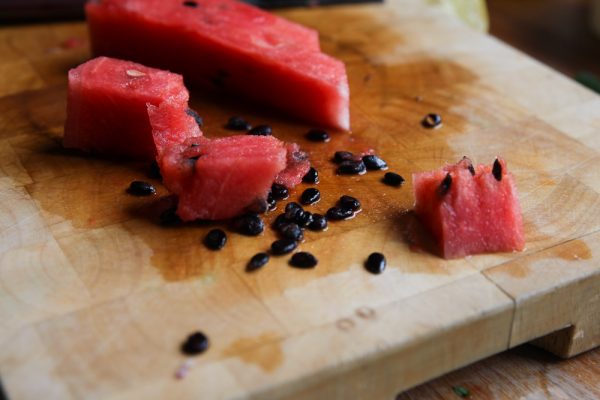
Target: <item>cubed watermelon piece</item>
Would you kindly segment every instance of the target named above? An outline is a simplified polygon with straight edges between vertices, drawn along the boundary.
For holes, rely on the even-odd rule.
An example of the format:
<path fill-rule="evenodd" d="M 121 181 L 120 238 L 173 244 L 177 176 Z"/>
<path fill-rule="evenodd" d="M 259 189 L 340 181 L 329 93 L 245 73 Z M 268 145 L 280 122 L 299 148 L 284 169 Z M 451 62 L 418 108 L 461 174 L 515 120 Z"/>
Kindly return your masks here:
<path fill-rule="evenodd" d="M 516 186 L 512 174 L 507 170 L 505 161 L 497 158 L 493 165 L 473 167 L 469 159 L 465 158 L 454 165 L 446 166 L 434 171 L 413 174 L 413 181 L 415 200 L 415 212 L 422 222 L 433 234 L 438 242 L 443 258 L 458 258 L 473 254 L 493 252 L 521 251 L 525 244 L 521 211 Z"/>
<path fill-rule="evenodd" d="M 279 173 L 275 180 L 275 183 L 282 185 L 288 188 L 293 188 L 302 182 L 303 178 L 310 169 L 310 163 L 308 155 L 304 152 L 300 150 L 299 146 L 295 143 L 290 143 L 286 145 L 287 156 L 286 154 L 287 165 L 285 169 Z"/>
<path fill-rule="evenodd" d="M 183 74 L 188 83 L 225 90 L 237 97 L 242 97 L 273 107 L 317 125 L 349 130 L 349 91 L 345 67 L 342 62 L 320 52 L 316 32 L 240 2 L 229 0 L 199 0 L 191 3 L 178 0 L 103 0 L 87 3 L 86 8 L 93 51 L 97 55 L 105 55 L 124 58 Z"/>
<path fill-rule="evenodd" d="M 240 135 L 214 139 L 209 139 L 202 137 L 191 138 L 183 142 L 171 141 L 170 137 L 179 137 L 179 133 L 191 128 L 185 124 L 180 124 L 178 119 L 169 114 L 177 111 L 170 108 L 168 104 L 161 104 L 159 107 L 148 105 L 148 114 L 153 127 L 155 139 L 159 149 L 158 162 L 165 187 L 171 192 L 177 195 L 179 200 L 177 214 L 184 222 L 198 219 L 217 220 L 229 218 L 240 215 L 259 202 L 265 202 L 273 182 L 279 173 L 285 169 L 287 149 L 285 143 L 271 136 Z M 170 124 L 174 119 L 176 124 Z"/>
<path fill-rule="evenodd" d="M 181 75 L 144 66 L 136 63 L 103 57 L 100 57 L 89 61 L 69 71 L 69 82 L 67 108 L 63 145 L 68 148 L 74 148 L 89 152 L 129 158 L 148 160 L 154 159 L 157 153 L 147 112 L 147 104 L 159 105 L 167 100 L 172 107 L 183 111 L 177 115 L 184 114 L 187 108 L 189 95 Z M 180 132 L 185 135 L 198 136 L 202 133 L 198 130 L 192 131 Z"/>

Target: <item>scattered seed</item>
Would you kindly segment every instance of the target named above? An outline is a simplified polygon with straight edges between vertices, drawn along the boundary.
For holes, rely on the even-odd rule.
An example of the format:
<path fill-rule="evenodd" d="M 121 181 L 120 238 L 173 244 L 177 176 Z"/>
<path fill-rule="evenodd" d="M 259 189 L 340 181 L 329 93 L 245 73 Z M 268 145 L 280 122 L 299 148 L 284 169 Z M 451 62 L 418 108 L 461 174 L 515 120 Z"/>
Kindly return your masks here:
<path fill-rule="evenodd" d="M 471 164 L 469 164 L 468 167 L 468 169 L 472 176 L 475 176 L 476 173 L 473 165 Z"/>
<path fill-rule="evenodd" d="M 347 209 L 339 207 L 333 207 L 328 210 L 326 215 L 329 220 L 344 220 L 350 218 L 355 215 L 354 214 L 354 213 L 351 209 Z"/>
<path fill-rule="evenodd" d="M 386 260 L 384 255 L 375 251 L 374 253 L 370 254 L 365 264 L 365 269 L 369 272 L 374 274 L 378 274 L 382 273 L 385 269 L 386 265 Z"/>
<path fill-rule="evenodd" d="M 193 8 L 197 8 L 198 5 L 196 1 L 184 1 L 182 4 L 187 7 Z"/>
<path fill-rule="evenodd" d="M 198 331 L 189 335 L 185 342 L 182 344 L 181 349 L 182 352 L 187 355 L 196 355 L 200 354 L 204 352 L 208 349 L 209 345 L 209 340 L 207 336 L 202 332 Z"/>
<path fill-rule="evenodd" d="M 246 120 L 239 116 L 233 116 L 231 117 L 230 117 L 226 125 L 225 126 L 226 129 L 236 131 L 248 131 L 252 129 L 252 127 Z"/>
<path fill-rule="evenodd" d="M 355 157 L 354 157 L 353 153 L 346 151 L 338 151 L 334 153 L 333 161 L 336 163 L 341 163 L 345 161 L 353 161 Z"/>
<path fill-rule="evenodd" d="M 303 210 L 303 208 L 299 203 L 295 202 L 291 202 L 286 205 L 285 210 L 287 212 L 294 209 L 298 209 Z"/>
<path fill-rule="evenodd" d="M 281 239 L 274 241 L 271 245 L 271 253 L 275 255 L 282 255 L 287 254 L 295 250 L 297 246 L 297 242 L 291 239 Z"/>
<path fill-rule="evenodd" d="M 320 192 L 318 189 L 314 188 L 308 188 L 302 193 L 301 198 L 301 203 L 304 205 L 309 205 L 314 204 L 319 201 L 321 197 Z"/>
<path fill-rule="evenodd" d="M 283 223 L 278 230 L 282 238 L 289 239 L 296 241 L 301 241 L 304 239 L 303 232 L 301 228 L 297 223 L 291 222 Z"/>
<path fill-rule="evenodd" d="M 147 74 L 143 72 L 138 70 L 132 69 L 130 69 L 126 71 L 126 74 L 131 77 L 141 77 L 146 75 Z"/>
<path fill-rule="evenodd" d="M 279 230 L 283 224 L 290 222 L 286 217 L 285 213 L 281 214 L 279 214 L 275 219 L 271 225 L 272 229 L 279 231 Z"/>
<path fill-rule="evenodd" d="M 425 116 L 421 122 L 422 126 L 428 129 L 432 129 L 436 128 L 441 127 L 442 123 L 442 119 L 440 115 L 434 113 L 430 113 Z"/>
<path fill-rule="evenodd" d="M 287 199 L 289 196 L 289 191 L 285 186 L 275 183 L 274 183 L 271 188 L 271 193 L 273 197 L 276 201 L 283 200 Z"/>
<path fill-rule="evenodd" d="M 297 252 L 290 258 L 289 264 L 293 267 L 304 269 L 314 268 L 318 263 L 318 261 L 315 256 L 308 252 Z"/>
<path fill-rule="evenodd" d="M 324 130 L 320 129 L 312 129 L 306 134 L 306 138 L 310 141 L 315 142 L 328 142 L 330 141 L 330 137 L 328 133 Z"/>
<path fill-rule="evenodd" d="M 269 125 L 258 125 L 247 132 L 248 135 L 261 136 L 268 136 L 272 135 L 272 127 Z"/>
<path fill-rule="evenodd" d="M 268 211 L 272 211 L 276 209 L 277 208 L 277 204 L 275 199 L 273 197 L 272 193 L 269 193 L 267 197 L 267 205 Z"/>
<path fill-rule="evenodd" d="M 390 186 L 398 187 L 402 185 L 405 181 L 405 179 L 400 175 L 396 173 L 392 172 L 388 172 L 384 175 L 383 179 L 383 183 Z"/>
<path fill-rule="evenodd" d="M 501 181 L 502 177 L 502 166 L 499 161 L 498 158 L 496 158 L 493 164 L 492 173 L 493 175 L 497 181 Z"/>
<path fill-rule="evenodd" d="M 313 213 L 313 218 L 312 222 L 308 225 L 308 229 L 315 231 L 321 231 L 327 228 L 328 225 L 326 217 L 320 214 L 315 213 L 314 215 Z"/>
<path fill-rule="evenodd" d="M 127 191 L 131 194 L 137 196 L 148 196 L 156 194 L 156 190 L 153 185 L 147 182 L 141 181 L 132 181 Z"/>
<path fill-rule="evenodd" d="M 201 127 L 203 126 L 203 118 L 194 110 L 189 108 L 187 109 L 186 110 L 186 114 L 194 118 L 195 122 Z"/>
<path fill-rule="evenodd" d="M 379 157 L 375 155 L 367 155 L 362 158 L 362 159 L 368 171 L 369 170 L 384 170 L 388 168 L 388 166 L 386 162 Z"/>
<path fill-rule="evenodd" d="M 319 182 L 319 177 L 318 172 L 315 168 L 311 167 L 302 180 L 305 183 L 314 184 L 318 184 Z"/>
<path fill-rule="evenodd" d="M 337 170 L 338 174 L 345 175 L 360 175 L 366 173 L 366 167 L 363 161 L 359 160 L 360 161 L 345 161 L 340 164 Z"/>
<path fill-rule="evenodd" d="M 148 176 L 153 179 L 161 179 L 162 177 L 160 172 L 160 168 L 156 160 L 154 160 L 150 165 L 148 173 Z"/>
<path fill-rule="evenodd" d="M 270 258 L 268 254 L 263 252 L 254 255 L 250 260 L 246 267 L 246 272 L 252 272 L 261 268 L 268 263 L 268 262 Z"/>
<path fill-rule="evenodd" d="M 449 172 L 447 174 L 440 184 L 439 191 L 440 195 L 443 196 L 448 193 L 451 187 L 452 183 L 452 178 Z"/>
<path fill-rule="evenodd" d="M 171 207 L 162 212 L 159 218 L 160 220 L 160 224 L 166 226 L 175 225 L 181 222 L 181 220 L 177 214 L 176 213 L 176 207 Z"/>
<path fill-rule="evenodd" d="M 256 236 L 264 231 L 264 223 L 262 219 L 258 215 L 253 213 L 250 213 L 245 215 L 238 218 L 234 223 L 239 233 L 250 236 Z"/>
<path fill-rule="evenodd" d="M 357 211 L 361 208 L 361 204 L 359 200 L 351 196 L 345 195 L 344 195 L 340 197 L 339 202 L 340 207 L 345 209 L 349 209 L 355 212 Z"/>
<path fill-rule="evenodd" d="M 220 229 L 213 229 L 209 231 L 204 240 L 205 245 L 212 250 L 218 250 L 222 249 L 225 245 L 227 241 L 227 237 L 224 231 Z"/>
<path fill-rule="evenodd" d="M 313 214 L 307 211 L 301 211 L 303 212 L 297 214 L 295 219 L 293 220 L 301 227 L 306 227 L 312 222 L 313 218 Z"/>

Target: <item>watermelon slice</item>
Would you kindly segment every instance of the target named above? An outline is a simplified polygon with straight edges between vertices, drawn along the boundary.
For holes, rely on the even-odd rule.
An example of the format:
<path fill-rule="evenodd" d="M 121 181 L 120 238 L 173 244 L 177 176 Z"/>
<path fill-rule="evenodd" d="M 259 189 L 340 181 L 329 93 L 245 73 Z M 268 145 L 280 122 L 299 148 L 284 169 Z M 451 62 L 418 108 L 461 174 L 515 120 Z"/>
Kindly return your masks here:
<path fill-rule="evenodd" d="M 287 162 L 286 168 L 278 174 L 275 180 L 275 183 L 279 184 L 291 189 L 301 183 L 303 178 L 310 169 L 310 163 L 308 159 L 308 156 L 305 152 L 301 151 L 298 145 L 294 143 L 290 143 L 286 145 L 287 154 L 286 158 Z"/>
<path fill-rule="evenodd" d="M 87 3 L 86 8 L 93 51 L 96 55 L 105 55 L 129 59 L 149 65 L 181 73 L 189 83 L 226 90 L 237 97 L 241 96 L 273 107 L 317 125 L 349 130 L 349 90 L 344 63 L 320 52 L 317 33 L 313 31 L 248 5 L 232 0 L 201 0 L 189 2 L 178 0 L 104 0 Z"/>
<path fill-rule="evenodd" d="M 492 167 L 481 165 L 474 167 L 467 157 L 454 165 L 446 166 L 438 170 L 413 174 L 413 181 L 415 200 L 415 212 L 423 223 L 434 235 L 444 258 L 458 258 L 473 254 L 492 252 L 519 251 L 523 249 L 525 244 L 521 211 L 513 176 L 507 170 L 505 161 L 497 158 Z"/>
<path fill-rule="evenodd" d="M 242 214 L 259 201 L 266 201 L 271 185 L 278 174 L 286 168 L 286 159 L 287 151 L 286 144 L 271 136 L 238 135 L 216 139 L 209 139 L 202 137 L 193 137 L 182 142 L 178 141 L 181 133 L 193 128 L 191 122 L 179 119 L 170 113 L 177 112 L 167 102 L 157 107 L 149 104 L 148 112 L 159 154 L 157 158 L 165 187 L 179 198 L 177 213 L 182 220 L 189 221 L 200 219 L 216 220 L 230 218 Z M 176 141 L 170 141 L 174 136 Z"/>
<path fill-rule="evenodd" d="M 171 107 L 182 111 L 177 114 L 184 114 L 187 108 L 189 95 L 180 75 L 147 67 L 136 63 L 103 57 L 100 57 L 89 61 L 69 71 L 69 84 L 66 120 L 63 145 L 68 148 L 74 148 L 89 152 L 139 159 L 150 160 L 157 155 L 147 111 L 147 104 L 159 105 L 167 101 Z M 185 135 L 200 136 L 201 132 L 197 129 L 177 132 Z"/>

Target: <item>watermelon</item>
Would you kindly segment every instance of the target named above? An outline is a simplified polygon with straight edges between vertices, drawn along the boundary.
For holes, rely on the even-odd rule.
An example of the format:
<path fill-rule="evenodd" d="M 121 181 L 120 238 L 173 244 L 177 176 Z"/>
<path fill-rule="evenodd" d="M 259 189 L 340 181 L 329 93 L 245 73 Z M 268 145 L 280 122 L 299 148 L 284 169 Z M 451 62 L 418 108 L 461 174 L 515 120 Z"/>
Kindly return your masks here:
<path fill-rule="evenodd" d="M 238 135 L 215 139 L 210 139 L 203 137 L 191 137 L 183 142 L 169 140 L 173 137 L 178 138 L 183 130 L 192 128 L 191 121 L 184 122 L 171 114 L 176 111 L 167 103 L 157 106 L 148 105 L 148 113 L 159 152 L 157 159 L 165 187 L 178 196 L 177 214 L 184 222 L 198 219 L 217 220 L 238 216 L 253 207 L 258 201 L 265 202 L 273 182 L 279 173 L 286 168 L 287 149 L 285 143 L 271 136 Z"/>
<path fill-rule="evenodd" d="M 512 174 L 507 170 L 505 161 L 497 158 L 492 165 L 480 165 L 475 168 L 467 157 L 455 164 L 446 166 L 434 171 L 413 174 L 413 183 L 415 199 L 415 213 L 426 227 L 431 231 L 436 239 L 443 257 L 448 259 L 462 257 L 473 254 L 493 252 L 518 251 L 522 250 L 525 244 L 521 211 L 516 186 Z"/>
<path fill-rule="evenodd" d="M 252 101 L 272 107 L 317 125 L 349 130 L 349 94 L 348 83 L 344 63 L 320 52 L 317 32 L 245 4 L 231 0 L 200 0 L 189 2 L 178 0 L 101 0 L 87 3 L 86 11 L 94 54 L 124 58 L 183 74 L 188 83 L 226 91 L 236 97 L 244 97 Z"/>
<path fill-rule="evenodd" d="M 294 143 L 290 143 L 286 145 L 287 156 L 286 154 L 286 168 L 278 174 L 275 180 L 275 183 L 282 185 L 288 188 L 293 188 L 302 182 L 302 179 L 310 169 L 310 163 L 308 159 L 308 156 L 305 152 L 301 151 L 298 145 Z"/>
<path fill-rule="evenodd" d="M 78 149 L 88 152 L 145 160 L 152 160 L 157 155 L 147 111 L 147 104 L 159 105 L 166 101 L 174 108 L 183 112 L 187 109 L 189 95 L 181 75 L 144 66 L 136 63 L 103 57 L 100 57 L 89 61 L 69 71 L 67 111 L 63 142 L 64 147 Z M 180 132 L 185 135 L 200 136 L 201 132 L 197 129 Z"/>

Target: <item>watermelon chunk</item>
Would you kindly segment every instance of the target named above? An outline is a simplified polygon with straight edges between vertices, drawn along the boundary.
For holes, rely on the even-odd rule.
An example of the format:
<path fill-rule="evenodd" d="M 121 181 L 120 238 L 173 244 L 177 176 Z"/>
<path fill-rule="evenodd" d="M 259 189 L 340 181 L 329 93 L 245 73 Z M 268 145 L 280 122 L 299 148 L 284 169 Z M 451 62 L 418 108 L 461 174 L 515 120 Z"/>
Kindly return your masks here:
<path fill-rule="evenodd" d="M 299 146 L 295 143 L 290 143 L 286 145 L 287 156 L 286 154 L 287 164 L 285 169 L 279 173 L 275 180 L 275 183 L 282 185 L 288 188 L 293 188 L 302 182 L 303 178 L 310 169 L 310 163 L 307 154 L 300 150 Z"/>
<path fill-rule="evenodd" d="M 216 220 L 229 218 L 242 214 L 259 201 L 265 202 L 275 177 L 286 168 L 286 144 L 271 136 L 262 136 L 240 135 L 214 139 L 208 139 L 204 137 L 192 137 L 182 142 L 177 140 L 171 141 L 171 137 L 180 138 L 180 132 L 193 128 L 190 121 L 185 121 L 170 114 L 178 110 L 173 110 L 167 102 L 158 107 L 149 105 L 148 111 L 159 153 L 157 158 L 165 187 L 171 192 L 177 195 L 179 200 L 177 211 L 178 216 L 185 221 L 200 219 Z"/>
<path fill-rule="evenodd" d="M 523 249 L 525 244 L 521 211 L 516 187 L 513 176 L 507 171 L 505 160 L 497 159 L 493 165 L 473 167 L 469 159 L 465 158 L 456 164 L 443 167 L 438 170 L 413 174 L 413 181 L 415 200 L 415 212 L 422 222 L 434 235 L 444 258 L 458 258 L 473 254 L 492 252 L 519 251 Z"/>
<path fill-rule="evenodd" d="M 86 11 L 94 54 L 124 58 L 183 74 L 187 82 L 226 91 L 281 110 L 289 114 L 321 126 L 349 129 L 349 91 L 345 67 L 342 62 L 320 52 L 317 33 L 313 31 L 248 5 L 232 0 L 199 0 L 192 2 L 196 7 L 187 6 L 180 0 L 104 0 L 87 3 Z"/>
<path fill-rule="evenodd" d="M 184 112 L 187 108 L 189 95 L 183 84 L 183 79 L 181 75 L 144 66 L 136 63 L 103 57 L 100 57 L 89 61 L 69 71 L 69 84 L 66 121 L 63 142 L 64 147 L 80 149 L 84 151 L 122 157 L 149 160 L 154 158 L 157 153 L 147 112 L 147 104 L 159 105 L 167 100 L 172 107 Z M 190 133 L 195 136 L 201 135 L 200 130 L 181 132 L 187 137 Z"/>

